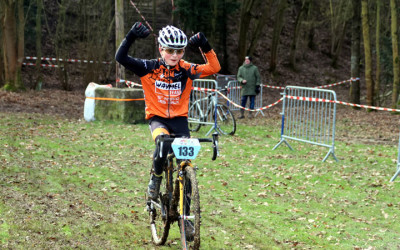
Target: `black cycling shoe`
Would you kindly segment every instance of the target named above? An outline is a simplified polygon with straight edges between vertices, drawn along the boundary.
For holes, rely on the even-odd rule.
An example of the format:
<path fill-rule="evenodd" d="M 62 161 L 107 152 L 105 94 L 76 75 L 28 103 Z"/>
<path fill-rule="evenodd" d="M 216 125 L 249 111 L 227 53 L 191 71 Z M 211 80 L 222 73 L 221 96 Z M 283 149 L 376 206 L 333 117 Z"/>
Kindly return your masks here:
<path fill-rule="evenodd" d="M 160 187 L 162 179 L 162 176 L 158 177 L 153 174 L 151 177 L 150 181 L 148 185 L 148 191 L 147 189 L 148 198 L 155 201 L 158 199 Z"/>

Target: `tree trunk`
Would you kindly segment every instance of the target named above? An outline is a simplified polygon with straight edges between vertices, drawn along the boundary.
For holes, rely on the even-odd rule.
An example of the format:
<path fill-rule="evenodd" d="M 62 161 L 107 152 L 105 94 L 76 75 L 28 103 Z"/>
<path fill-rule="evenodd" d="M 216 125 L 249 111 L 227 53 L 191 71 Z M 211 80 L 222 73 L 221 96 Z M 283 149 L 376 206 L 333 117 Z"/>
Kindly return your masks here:
<path fill-rule="evenodd" d="M 340 55 L 341 50 L 345 35 L 345 31 L 347 30 L 347 23 L 346 21 L 343 25 L 343 29 L 342 29 L 339 37 L 335 46 L 332 57 L 332 64 L 331 62 L 332 67 L 337 68 L 337 65 L 338 59 Z"/>
<path fill-rule="evenodd" d="M 352 0 L 353 7 L 352 28 L 351 33 L 352 31 L 351 40 L 351 77 L 360 77 L 360 60 L 361 28 L 361 15 L 360 0 Z M 356 81 L 352 81 L 350 89 L 350 103 L 360 104 L 360 81 L 358 80 Z"/>
<path fill-rule="evenodd" d="M 217 29 L 218 15 L 218 4 L 219 0 L 214 0 L 209 4 L 213 6 L 211 21 L 211 33 L 209 39 L 212 45 L 213 44 L 217 44 L 217 33 L 216 35 Z"/>
<path fill-rule="evenodd" d="M 393 62 L 393 82 L 392 107 L 395 108 L 397 107 L 398 96 L 399 84 L 400 65 L 399 58 L 398 37 L 397 15 L 397 13 L 396 8 L 397 8 L 395 0 L 390 0 L 391 18 L 391 34 L 392 40 Z"/>
<path fill-rule="evenodd" d="M 346 33 L 348 20 L 349 18 L 349 14 L 351 13 L 349 3 L 347 0 L 340 0 L 338 4 L 334 8 L 331 0 L 330 0 L 331 22 L 331 45 L 330 54 L 332 58 L 332 64 L 331 62 L 332 67 L 337 68 L 337 62 L 340 55 L 341 50 L 344 38 Z"/>
<path fill-rule="evenodd" d="M 157 20 L 157 0 L 153 0 L 153 17 L 152 19 L 154 27 L 156 26 Z M 152 50 L 152 58 L 157 58 L 157 54 L 158 52 L 157 47 L 157 43 L 156 39 L 152 39 L 152 45 L 153 43 Z"/>
<path fill-rule="evenodd" d="M 228 71 L 229 63 L 229 54 L 227 50 L 227 21 L 226 21 L 228 17 L 227 15 L 226 6 L 226 0 L 223 0 L 222 17 L 223 17 L 222 20 L 223 23 L 221 24 L 223 28 L 221 31 L 221 37 L 223 56 L 223 60 L 221 66 L 222 67 L 221 72 L 226 72 Z"/>
<path fill-rule="evenodd" d="M 120 44 L 124 38 L 125 34 L 124 29 L 124 15 L 123 0 L 115 0 L 115 14 L 116 34 L 116 49 L 118 49 Z M 124 67 L 117 62 L 116 63 L 116 79 L 125 79 L 125 71 Z M 121 88 L 122 84 L 117 81 L 116 86 Z"/>
<path fill-rule="evenodd" d="M 245 56 L 246 50 L 247 34 L 249 27 L 251 19 L 251 12 L 250 12 L 255 1 L 253 0 L 243 0 L 242 2 L 240 20 L 239 34 L 238 51 L 238 66 L 239 66 L 243 63 Z"/>
<path fill-rule="evenodd" d="M 25 21 L 24 12 L 24 2 L 23 0 L 19 0 L 17 1 L 18 15 L 18 26 L 17 30 L 18 38 L 17 36 L 18 44 L 17 51 L 18 59 L 18 63 L 17 68 L 21 69 L 23 60 L 24 60 L 24 50 L 25 46 L 24 41 L 25 43 L 24 34 Z"/>
<path fill-rule="evenodd" d="M 380 27 L 381 20 L 380 16 L 381 2 L 380 0 L 376 0 L 376 7 L 377 5 L 376 14 L 376 38 L 375 36 L 376 42 L 376 76 L 374 94 L 375 92 L 375 103 L 379 106 L 381 105 L 380 94 L 380 70 L 381 72 L 380 63 L 380 59 L 381 61 L 380 54 L 380 33 L 381 25 Z"/>
<path fill-rule="evenodd" d="M 36 90 L 40 90 L 42 86 L 43 76 L 42 78 L 41 68 L 40 64 L 41 64 L 42 51 L 41 47 L 42 35 L 41 21 L 42 9 L 43 8 L 42 4 L 42 0 L 37 0 L 36 3 L 37 3 L 36 24 L 36 54 L 37 58 L 36 63 L 36 79 L 35 88 Z"/>
<path fill-rule="evenodd" d="M 59 10 L 57 22 L 56 33 L 56 40 L 55 44 L 56 56 L 58 59 L 62 58 L 66 58 L 67 54 L 67 52 L 66 54 L 67 49 L 65 45 L 65 30 L 66 8 L 67 10 L 66 1 L 62 0 L 60 4 L 59 5 Z M 64 61 L 59 61 L 57 62 L 59 66 L 57 70 L 58 72 L 58 76 L 60 80 L 62 87 L 65 90 L 70 90 L 71 88 L 69 85 L 67 70 L 68 66 L 68 63 Z"/>
<path fill-rule="evenodd" d="M 4 55 L 3 48 L 3 32 L 1 32 L 0 33 L 0 66 L 0 87 L 2 87 L 4 83 L 4 63 L 3 59 Z M 0 20 L 3 20 L 3 17 L 0 9 Z M 2 26 L 0 23 L 0 30 L 2 31 L 2 30 L 1 26 Z"/>
<path fill-rule="evenodd" d="M 262 11 L 261 12 L 261 18 L 259 19 L 255 29 L 254 35 L 253 36 L 248 50 L 247 55 L 253 55 L 254 52 L 256 48 L 256 46 L 267 21 L 269 16 L 268 14 L 270 10 L 270 2 L 266 2 L 268 3 L 264 3 L 264 7 Z"/>
<path fill-rule="evenodd" d="M 284 13 L 287 6 L 287 1 L 285 0 L 280 0 L 279 3 L 278 12 L 275 21 L 273 33 L 271 49 L 270 68 L 270 72 L 275 72 L 277 63 L 277 55 L 279 42 L 280 38 L 280 34 L 281 34 L 284 22 Z"/>
<path fill-rule="evenodd" d="M 309 4 L 307 14 L 307 33 L 306 31 L 307 37 L 307 47 L 311 49 L 311 50 L 315 50 L 316 49 L 316 45 L 314 41 L 315 29 L 315 17 L 313 13 L 314 5 L 314 0 L 309 0 Z M 304 49 L 303 55 L 305 54 L 305 50 Z"/>
<path fill-rule="evenodd" d="M 19 45 L 17 38 L 17 32 L 19 35 L 17 28 L 17 20 L 15 14 L 16 2 L 8 0 L 3 2 L 4 10 L 4 18 L 2 22 L 3 45 L 4 57 L 5 79 L 5 84 L 4 89 L 13 91 L 23 88 L 22 82 L 21 71 L 21 67 L 22 61 L 19 57 L 23 51 L 18 51 Z M 18 3 L 18 14 L 20 14 L 22 10 L 19 7 L 19 1 Z M 20 21 L 24 19 L 23 14 L 18 20 Z M 25 24 L 21 22 L 21 25 L 18 25 L 18 29 Z M 23 36 L 19 39 L 23 39 Z"/>
<path fill-rule="evenodd" d="M 364 44 L 365 64 L 365 78 L 367 93 L 366 99 L 367 103 L 367 105 L 373 106 L 374 104 L 374 89 L 372 77 L 372 62 L 370 34 L 369 26 L 368 9 L 368 0 L 361 0 L 362 6 L 361 14 L 362 20 L 363 40 Z"/>
<path fill-rule="evenodd" d="M 302 5 L 296 18 L 294 32 L 292 42 L 290 48 L 289 64 L 292 69 L 295 70 L 296 66 L 296 54 L 298 42 L 298 39 L 301 27 L 304 17 L 305 12 L 306 12 L 309 5 L 309 0 L 302 0 Z"/>

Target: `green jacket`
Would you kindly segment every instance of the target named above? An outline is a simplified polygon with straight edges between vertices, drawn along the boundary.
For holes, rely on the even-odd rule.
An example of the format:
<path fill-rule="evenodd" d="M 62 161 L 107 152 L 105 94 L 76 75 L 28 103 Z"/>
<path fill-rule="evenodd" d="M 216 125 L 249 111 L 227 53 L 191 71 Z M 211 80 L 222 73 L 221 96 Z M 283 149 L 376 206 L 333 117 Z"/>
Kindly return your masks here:
<path fill-rule="evenodd" d="M 261 83 L 261 79 L 259 71 L 257 67 L 251 63 L 247 64 L 243 64 L 241 67 L 240 65 L 237 76 L 237 79 L 240 83 L 242 87 L 241 95 L 243 96 L 250 95 L 256 95 L 256 85 L 260 85 Z M 242 84 L 243 79 L 244 80 L 248 80 L 246 84 Z"/>

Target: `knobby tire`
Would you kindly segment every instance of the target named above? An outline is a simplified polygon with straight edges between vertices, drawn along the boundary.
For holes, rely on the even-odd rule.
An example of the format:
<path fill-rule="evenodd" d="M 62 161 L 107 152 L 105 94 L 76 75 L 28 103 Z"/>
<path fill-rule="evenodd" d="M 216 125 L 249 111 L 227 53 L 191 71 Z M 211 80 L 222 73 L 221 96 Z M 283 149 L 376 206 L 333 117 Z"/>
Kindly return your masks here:
<path fill-rule="evenodd" d="M 160 194 L 158 199 L 160 207 L 156 206 L 149 210 L 150 218 L 150 225 L 152 236 L 153 241 L 155 245 L 164 245 L 167 240 L 169 232 L 170 227 L 172 222 L 169 216 L 169 209 L 171 200 L 171 196 L 173 188 L 172 183 L 172 171 L 164 171 L 165 175 L 162 181 L 160 188 Z"/>
<path fill-rule="evenodd" d="M 183 182 L 184 184 L 184 209 L 183 214 L 189 214 L 186 209 L 190 207 L 190 215 L 194 216 L 194 219 L 190 220 L 193 222 L 194 226 L 195 233 L 193 238 L 191 238 L 185 234 L 185 229 L 184 219 L 182 218 L 179 219 L 179 223 L 181 235 L 181 241 L 183 249 L 199 249 L 200 245 L 200 200 L 199 196 L 198 183 L 196 177 L 196 173 L 193 168 L 188 166 L 186 169 Z M 185 204 L 189 204 L 188 206 Z M 192 197 L 189 199 L 187 198 Z"/>

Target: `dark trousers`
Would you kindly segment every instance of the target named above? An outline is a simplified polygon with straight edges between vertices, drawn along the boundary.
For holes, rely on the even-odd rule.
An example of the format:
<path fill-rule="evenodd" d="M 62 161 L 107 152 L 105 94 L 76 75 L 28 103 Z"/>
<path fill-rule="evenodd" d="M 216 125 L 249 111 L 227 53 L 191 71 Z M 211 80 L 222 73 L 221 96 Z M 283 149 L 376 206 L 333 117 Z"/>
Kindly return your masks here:
<path fill-rule="evenodd" d="M 245 108 L 246 106 L 247 100 L 249 96 L 250 98 L 250 109 L 254 109 L 255 105 L 255 97 L 257 96 L 253 95 L 248 95 L 250 96 L 244 95 L 246 96 L 242 96 L 241 101 L 241 106 Z"/>

